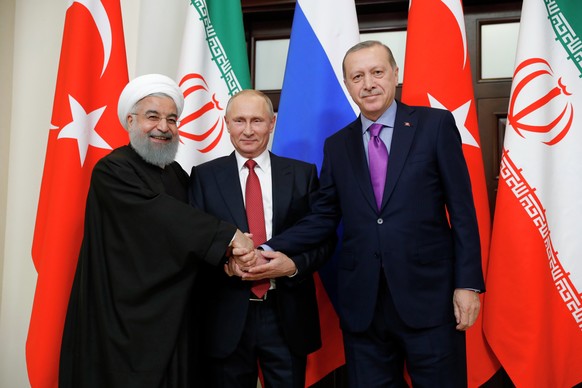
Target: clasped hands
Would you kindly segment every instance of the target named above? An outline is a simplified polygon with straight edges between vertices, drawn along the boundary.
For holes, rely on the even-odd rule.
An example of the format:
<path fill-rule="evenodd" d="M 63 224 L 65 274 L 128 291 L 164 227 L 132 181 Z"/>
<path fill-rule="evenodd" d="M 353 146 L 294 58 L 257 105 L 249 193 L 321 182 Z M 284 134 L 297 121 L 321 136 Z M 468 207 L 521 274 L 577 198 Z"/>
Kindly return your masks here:
<path fill-rule="evenodd" d="M 232 251 L 224 268 L 225 273 L 229 276 L 237 276 L 244 280 L 252 281 L 267 278 L 274 278 L 293 275 L 296 271 L 296 265 L 288 256 L 281 252 L 273 251 L 266 251 L 255 249 L 251 237 L 253 236 L 248 233 L 243 233 L 237 230 L 232 245 Z"/>

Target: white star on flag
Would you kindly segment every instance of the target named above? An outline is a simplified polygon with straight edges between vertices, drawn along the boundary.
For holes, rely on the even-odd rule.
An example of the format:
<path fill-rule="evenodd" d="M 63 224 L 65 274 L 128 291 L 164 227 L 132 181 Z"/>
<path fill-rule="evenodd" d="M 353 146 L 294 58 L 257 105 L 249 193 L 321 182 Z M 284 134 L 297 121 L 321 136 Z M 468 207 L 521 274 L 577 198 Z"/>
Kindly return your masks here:
<path fill-rule="evenodd" d="M 443 109 L 448 109 L 453 115 L 461 136 L 463 144 L 473 146 L 479 148 L 479 145 L 469 130 L 465 125 L 471 103 L 471 100 L 469 100 L 465 103 L 454 110 L 450 109 L 446 107 L 439 101 L 434 97 L 428 93 L 427 93 L 431 107 Z"/>
<path fill-rule="evenodd" d="M 81 166 L 83 166 L 89 145 L 99 148 L 106 149 L 111 149 L 111 146 L 94 130 L 106 107 L 99 108 L 87 114 L 86 110 L 69 94 L 69 100 L 73 119 L 70 123 L 63 127 L 58 136 L 58 139 L 67 138 L 76 139 L 78 144 L 79 153 L 81 161 Z"/>

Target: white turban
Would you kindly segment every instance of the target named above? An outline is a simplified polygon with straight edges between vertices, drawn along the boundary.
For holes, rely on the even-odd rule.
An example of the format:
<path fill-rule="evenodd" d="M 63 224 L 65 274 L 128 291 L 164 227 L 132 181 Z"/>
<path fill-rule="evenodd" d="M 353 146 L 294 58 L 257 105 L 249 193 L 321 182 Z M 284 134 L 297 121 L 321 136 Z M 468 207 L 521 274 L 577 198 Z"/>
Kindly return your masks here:
<path fill-rule="evenodd" d="M 178 118 L 181 114 L 184 106 L 184 97 L 182 92 L 174 80 L 164 75 L 158 74 L 146 74 L 138 77 L 129 82 L 123 90 L 119 98 L 118 107 L 118 116 L 121 123 L 127 131 L 127 118 L 136 103 L 142 99 L 154 93 L 162 93 L 167 95 L 172 98 L 176 105 Z"/>

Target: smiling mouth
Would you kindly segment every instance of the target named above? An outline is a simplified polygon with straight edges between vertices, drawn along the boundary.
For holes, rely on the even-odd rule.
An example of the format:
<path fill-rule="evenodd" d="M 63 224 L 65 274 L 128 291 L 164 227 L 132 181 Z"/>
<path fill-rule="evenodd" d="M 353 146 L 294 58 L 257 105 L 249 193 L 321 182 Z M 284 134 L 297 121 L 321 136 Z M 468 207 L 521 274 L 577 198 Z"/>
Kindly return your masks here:
<path fill-rule="evenodd" d="M 159 136 L 150 136 L 150 138 L 154 140 L 161 141 L 166 142 L 164 141 L 169 141 L 171 140 L 171 136 L 163 136 L 157 135 Z"/>

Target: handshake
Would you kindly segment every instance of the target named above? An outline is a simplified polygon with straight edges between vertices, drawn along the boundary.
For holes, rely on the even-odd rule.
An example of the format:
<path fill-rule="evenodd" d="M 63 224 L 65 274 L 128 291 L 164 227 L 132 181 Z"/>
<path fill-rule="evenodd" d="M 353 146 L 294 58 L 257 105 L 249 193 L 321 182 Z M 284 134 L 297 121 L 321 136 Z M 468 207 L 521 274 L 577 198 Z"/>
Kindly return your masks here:
<path fill-rule="evenodd" d="M 237 276 L 244 280 L 254 281 L 267 278 L 269 279 L 284 276 L 292 276 L 297 272 L 297 268 L 294 262 L 286 255 L 280 252 L 255 249 L 251 234 L 242 232 L 237 230 L 228 253 L 228 260 L 224 267 L 225 273 L 229 276 Z"/>

